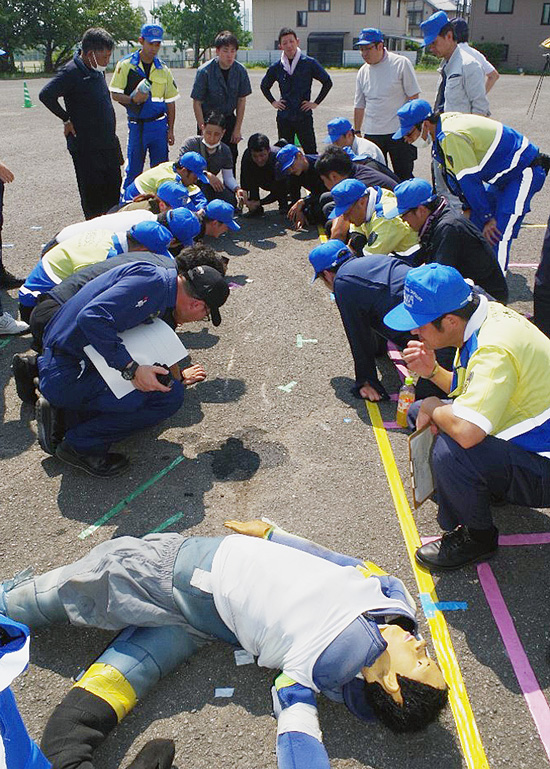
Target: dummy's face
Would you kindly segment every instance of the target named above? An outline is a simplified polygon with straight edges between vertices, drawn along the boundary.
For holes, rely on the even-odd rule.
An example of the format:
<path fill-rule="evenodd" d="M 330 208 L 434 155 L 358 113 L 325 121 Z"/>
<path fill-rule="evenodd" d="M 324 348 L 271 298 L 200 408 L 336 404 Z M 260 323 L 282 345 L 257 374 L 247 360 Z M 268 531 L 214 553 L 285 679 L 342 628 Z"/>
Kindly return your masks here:
<path fill-rule="evenodd" d="M 279 43 L 279 47 L 286 55 L 288 59 L 293 59 L 296 54 L 299 43 L 299 40 L 292 34 L 287 34 L 282 37 Z"/>
<path fill-rule="evenodd" d="M 251 149 L 251 156 L 253 161 L 257 166 L 261 167 L 265 166 L 269 158 L 270 153 L 268 148 L 257 151 Z"/>
<path fill-rule="evenodd" d="M 202 135 L 205 142 L 211 145 L 218 144 L 221 140 L 225 132 L 223 128 L 220 126 L 207 123 L 204 127 L 202 131 Z"/>
<path fill-rule="evenodd" d="M 367 196 L 363 196 L 350 207 L 343 215 L 344 220 L 351 224 L 358 226 L 365 222 L 366 206 L 368 198 Z"/>
<path fill-rule="evenodd" d="M 237 53 L 237 49 L 233 46 L 223 46 L 216 49 L 216 55 L 218 56 L 219 64 L 222 69 L 229 69 L 233 64 L 236 58 Z"/>
<path fill-rule="evenodd" d="M 439 689 L 446 689 L 446 684 L 443 676 L 436 662 L 427 655 L 425 641 L 419 641 L 411 634 L 396 625 L 387 625 L 381 631 L 387 646 L 386 653 L 390 659 L 386 659 L 383 673 L 375 664 L 374 668 L 363 668 L 362 674 L 368 683 L 378 682 L 388 691 L 396 701 L 402 704 L 401 690 L 395 676 L 399 675 Z"/>
<path fill-rule="evenodd" d="M 360 46 L 360 50 L 362 58 L 367 64 L 371 65 L 379 63 L 382 59 L 384 55 L 384 44 L 381 42 Z"/>
<path fill-rule="evenodd" d="M 161 44 L 160 42 L 154 42 L 154 43 L 146 41 L 144 38 L 140 38 L 139 41 L 142 47 L 141 50 L 141 58 L 144 62 L 148 63 L 152 62 L 157 55 L 159 51 Z"/>

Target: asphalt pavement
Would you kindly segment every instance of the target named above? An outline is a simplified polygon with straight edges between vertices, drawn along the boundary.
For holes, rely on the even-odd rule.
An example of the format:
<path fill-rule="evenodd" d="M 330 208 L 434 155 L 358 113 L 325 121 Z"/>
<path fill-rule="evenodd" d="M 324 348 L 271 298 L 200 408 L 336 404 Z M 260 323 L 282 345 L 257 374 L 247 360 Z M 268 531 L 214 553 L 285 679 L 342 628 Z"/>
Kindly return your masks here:
<path fill-rule="evenodd" d="M 2 409 L 0 497 L 0 575 L 7 578 L 30 564 L 39 573 L 79 558 L 98 542 L 123 535 L 139 536 L 158 529 L 190 535 L 222 535 L 225 518 L 249 519 L 266 515 L 288 529 L 343 552 L 368 558 L 404 580 L 414 596 L 418 591 L 366 406 L 349 393 L 353 380 L 352 360 L 336 307 L 322 285 L 310 285 L 309 250 L 318 243 L 318 230 L 294 233 L 273 206 L 263 219 L 242 219 L 242 230 L 213 244 L 230 257 L 228 276 L 233 286 L 219 329 L 199 322 L 185 327 L 180 336 L 195 361 L 206 365 L 208 380 L 189 389 L 184 406 L 172 419 L 125 442 L 121 448 L 131 457 L 131 471 L 116 480 L 94 479 L 43 454 L 37 443 L 33 409 L 19 402 L 10 370 L 11 355 L 29 349 L 29 336 L 0 341 Z M 97 767 L 111 769 L 126 764 L 148 738 L 168 735 L 176 740 L 178 768 L 272 769 L 276 766 L 274 721 L 269 690 L 275 672 L 251 665 L 236 667 L 232 649 L 219 644 L 207 647 L 157 686 L 97 752 Z M 61 123 L 40 104 L 37 95 L 45 80 L 27 82 L 34 108 L 23 109 L 23 82 L 0 82 L 0 157 L 17 176 L 5 193 L 4 262 L 15 273 L 27 274 L 37 262 L 41 248 L 61 227 L 82 219 L 72 163 L 64 145 Z M 547 756 L 473 566 L 436 580 L 439 599 L 468 605 L 444 613 L 489 767 L 536 769 L 549 765 Z M 397 737 L 380 725 L 361 725 L 343 708 L 320 698 L 320 720 L 332 766 L 336 769 L 458 769 L 467 765 L 451 708 L 422 734 Z M 503 547 L 491 566 L 541 691 L 548 698 L 550 680 L 548 656 L 550 545 Z M 30 669 L 13 687 L 31 734 L 38 739 L 49 715 L 71 686 L 71 678 L 93 661 L 109 641 L 109 633 L 57 627 L 33 634 Z M 550 153 L 550 84 L 545 81 L 534 120 L 525 114 L 537 82 L 534 77 L 502 76 L 489 96 L 494 117 L 521 131 Z M 533 277 L 550 208 L 548 184 L 538 196 L 512 251 L 509 281 L 513 308 L 531 312 Z M 333 90 L 314 114 L 319 146 L 331 117 L 352 115 L 355 73 L 335 71 Z M 501 534 L 550 532 L 547 512 L 507 506 L 494 511 Z M 253 93 L 247 102 L 244 136 L 260 130 L 274 138 L 275 112 L 258 90 L 262 71 L 250 71 Z M 176 148 L 195 130 L 189 96 L 194 70 L 179 70 L 174 73 L 183 98 L 177 103 Z M 388 429 L 391 446 L 408 494 L 406 434 Z M 421 536 L 438 534 L 434 505 L 429 501 L 414 515 Z M 390 361 L 379 361 L 385 387 L 396 393 L 400 381 Z M 436 92 L 436 73 L 422 73 L 419 78 L 424 96 L 431 102 Z M 550 713 L 541 700 L 534 707 L 547 743 L 550 735 Z M 429 152 L 424 150 L 416 164 L 415 174 L 429 179 Z M 123 110 L 116 104 L 119 135 L 124 146 L 127 134 Z M 1 294 L 6 310 L 16 311 L 16 291 Z M 231 699 L 214 698 L 215 687 L 235 687 Z M 383 420 L 394 421 L 395 403 L 380 406 Z M 106 522 L 82 537 L 87 527 L 102 519 Z M 420 608 L 421 628 L 430 635 Z"/>

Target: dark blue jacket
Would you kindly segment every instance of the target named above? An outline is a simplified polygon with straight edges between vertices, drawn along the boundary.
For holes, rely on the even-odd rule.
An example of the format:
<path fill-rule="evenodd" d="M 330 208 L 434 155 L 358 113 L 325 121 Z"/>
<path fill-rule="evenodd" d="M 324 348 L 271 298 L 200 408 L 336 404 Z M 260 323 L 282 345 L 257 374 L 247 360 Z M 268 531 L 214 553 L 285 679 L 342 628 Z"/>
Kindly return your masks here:
<path fill-rule="evenodd" d="M 112 269 L 90 281 L 65 303 L 48 324 L 44 336 L 44 348 L 55 348 L 56 354 L 61 352 L 81 360 L 86 358 L 83 348 L 89 343 L 102 355 L 111 367 L 122 370 L 132 359 L 117 333 L 132 328 L 164 314 L 167 309 L 175 307 L 177 291 L 177 273 L 173 270 L 142 262 L 135 262 Z"/>
<path fill-rule="evenodd" d="M 77 135 L 67 137 L 67 145 L 70 152 L 112 149 L 118 149 L 118 142 L 115 131 L 116 126 L 115 115 L 110 94 L 107 87 L 104 74 L 88 68 L 77 52 L 71 62 L 65 65 L 40 91 L 39 97 L 43 104 L 55 115 L 64 121 L 71 120 Z M 64 100 L 66 109 L 62 108 L 58 101 L 61 96 Z"/>
<path fill-rule="evenodd" d="M 261 82 L 261 91 L 271 104 L 275 99 L 271 93 L 271 88 L 276 81 L 280 84 L 280 99 L 285 102 L 285 108 L 277 113 L 284 119 L 295 121 L 310 113 L 304 113 L 300 108 L 303 101 L 311 101 L 311 91 L 313 79 L 320 81 L 323 87 L 315 101 L 320 104 L 332 87 L 332 81 L 329 75 L 316 59 L 302 53 L 292 76 L 285 71 L 280 61 L 270 66 Z"/>

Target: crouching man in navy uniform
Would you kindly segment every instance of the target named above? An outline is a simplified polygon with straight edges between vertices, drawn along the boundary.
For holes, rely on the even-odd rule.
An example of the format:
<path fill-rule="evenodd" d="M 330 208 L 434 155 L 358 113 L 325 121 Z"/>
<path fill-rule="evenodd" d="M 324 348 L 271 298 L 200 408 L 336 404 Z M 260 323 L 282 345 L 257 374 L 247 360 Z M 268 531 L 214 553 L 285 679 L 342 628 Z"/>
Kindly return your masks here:
<path fill-rule="evenodd" d="M 202 320 L 210 316 L 215 327 L 221 323 L 219 308 L 227 300 L 229 289 L 224 277 L 211 266 L 198 266 L 186 271 L 183 262 L 176 259 L 176 270 L 141 262 L 121 265 L 91 280 L 63 305 L 46 327 L 43 339 L 43 353 L 38 359 L 40 398 L 37 410 L 38 432 L 42 448 L 67 463 L 98 477 L 113 477 L 124 471 L 130 462 L 123 454 L 109 453 L 110 445 L 131 435 L 136 431 L 156 424 L 176 413 L 183 403 L 184 385 L 203 380 L 206 376 L 204 369 L 197 365 L 194 379 L 184 381 L 178 370 L 171 369 L 172 379 L 165 385 L 156 376 L 170 374 L 165 368 L 155 365 L 140 365 L 132 359 L 118 334 L 164 314 L 171 309 L 176 324 Z M 119 370 L 124 378 L 133 382 L 135 390 L 118 400 L 88 358 L 83 348 L 91 344 L 113 368 Z M 64 425 L 60 424 L 59 409 L 63 409 Z"/>
<path fill-rule="evenodd" d="M 397 733 L 421 729 L 437 717 L 447 700 L 447 686 L 438 665 L 426 655 L 426 644 L 417 634 L 414 604 L 401 580 L 384 574 L 372 563 L 338 554 L 258 520 L 247 523 L 228 521 L 225 525 L 244 536 L 185 538 L 175 533 L 149 535 L 143 538 L 122 537 L 103 543 L 73 564 L 16 585 L 0 584 L 0 611 L 34 628 L 55 623 L 123 630 L 80 679 L 51 716 L 44 733 L 42 749 L 57 769 L 90 769 L 93 751 L 154 684 L 209 641 L 220 640 L 239 645 L 257 658 L 258 665 L 281 670 L 272 691 L 276 719 L 278 769 L 329 769 L 329 758 L 323 745 L 315 698 L 320 691 L 365 721 L 377 716 Z"/>

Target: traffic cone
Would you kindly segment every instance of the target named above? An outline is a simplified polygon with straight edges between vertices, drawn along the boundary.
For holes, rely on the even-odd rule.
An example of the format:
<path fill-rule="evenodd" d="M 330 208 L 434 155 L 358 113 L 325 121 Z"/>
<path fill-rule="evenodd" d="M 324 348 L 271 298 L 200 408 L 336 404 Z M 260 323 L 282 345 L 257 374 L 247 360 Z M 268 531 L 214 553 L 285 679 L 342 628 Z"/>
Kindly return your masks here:
<path fill-rule="evenodd" d="M 296 133 L 295 135 L 294 140 L 294 145 L 298 147 L 302 148 L 302 146 L 298 137 Z"/>
<path fill-rule="evenodd" d="M 24 88 L 24 102 L 23 107 L 26 108 L 31 108 L 35 106 L 32 102 L 31 99 L 28 87 L 26 82 L 25 80 L 23 84 Z"/>

